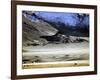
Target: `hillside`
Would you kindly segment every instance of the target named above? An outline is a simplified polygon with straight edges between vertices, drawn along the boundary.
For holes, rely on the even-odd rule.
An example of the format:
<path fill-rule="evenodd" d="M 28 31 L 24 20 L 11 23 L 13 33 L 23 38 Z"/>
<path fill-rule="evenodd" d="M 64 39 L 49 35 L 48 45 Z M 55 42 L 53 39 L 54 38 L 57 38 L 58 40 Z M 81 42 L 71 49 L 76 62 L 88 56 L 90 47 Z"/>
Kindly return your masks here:
<path fill-rule="evenodd" d="M 23 37 L 23 43 L 24 47 L 27 43 L 37 43 L 35 42 L 40 43 L 42 44 L 43 42 L 47 43 L 47 40 L 39 37 L 42 36 L 50 36 L 54 35 L 59 31 L 53 27 L 49 24 L 43 21 L 44 20 L 39 20 L 39 19 L 35 21 L 32 21 L 25 16 L 23 14 L 22 18 L 23 24 L 22 23 L 23 29 L 22 33 Z"/>

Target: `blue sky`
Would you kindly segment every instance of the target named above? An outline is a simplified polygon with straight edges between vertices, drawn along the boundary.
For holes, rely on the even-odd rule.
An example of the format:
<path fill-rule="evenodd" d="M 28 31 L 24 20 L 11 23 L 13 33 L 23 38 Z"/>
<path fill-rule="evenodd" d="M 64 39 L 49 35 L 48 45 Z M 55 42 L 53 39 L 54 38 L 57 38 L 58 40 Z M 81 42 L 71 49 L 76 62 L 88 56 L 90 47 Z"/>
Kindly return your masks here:
<path fill-rule="evenodd" d="M 60 12 L 53 12 L 39 11 L 35 11 L 32 13 L 34 13 L 40 17 L 44 18 L 46 20 L 54 22 L 61 22 L 66 24 L 67 26 L 67 24 L 72 26 L 76 26 L 76 23 L 77 25 L 79 21 L 76 17 L 76 13 Z M 86 17 L 85 18 L 81 24 L 82 25 L 89 25 L 89 15 Z M 31 16 L 30 18 L 34 20 L 35 20 L 35 18 Z M 81 15 L 82 15 L 82 14 L 81 13 Z"/>
<path fill-rule="evenodd" d="M 53 22 L 57 21 L 64 22 L 62 23 L 68 24 L 74 26 L 78 23 L 78 19 L 76 18 L 75 17 L 76 13 L 72 13 L 58 12 L 50 12 L 40 11 L 36 11 L 35 13 L 40 16 L 46 19 L 46 20 L 55 21 Z M 89 16 L 87 16 L 84 20 L 82 24 L 87 25 L 89 25 Z"/>

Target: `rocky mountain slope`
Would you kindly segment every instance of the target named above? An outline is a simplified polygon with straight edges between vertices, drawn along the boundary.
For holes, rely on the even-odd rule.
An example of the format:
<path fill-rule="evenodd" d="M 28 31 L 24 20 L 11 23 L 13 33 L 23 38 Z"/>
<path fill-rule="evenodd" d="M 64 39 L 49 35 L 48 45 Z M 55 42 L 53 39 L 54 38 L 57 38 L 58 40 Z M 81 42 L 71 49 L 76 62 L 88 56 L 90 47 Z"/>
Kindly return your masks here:
<path fill-rule="evenodd" d="M 24 47 L 25 46 L 29 43 L 33 44 L 33 45 L 37 44 L 35 45 L 47 43 L 48 41 L 46 39 L 42 38 L 39 37 L 42 36 L 50 36 L 54 35 L 59 31 L 56 29 L 46 22 L 45 22 L 42 20 L 38 19 L 33 21 L 26 16 L 24 14 L 22 17 L 22 24 L 23 32 L 22 30 L 23 42 Z"/>
<path fill-rule="evenodd" d="M 85 30 L 84 29 L 80 29 L 80 27 L 78 31 L 75 27 L 75 29 L 69 25 L 65 25 L 64 23 L 58 22 L 57 23 L 50 21 L 46 20 L 43 18 L 42 18 L 34 13 L 29 11 L 26 11 L 22 13 L 22 38 L 23 46 L 29 46 L 44 45 L 50 42 L 53 43 L 64 43 L 77 42 L 90 41 L 82 37 L 85 35 L 85 37 L 87 33 L 85 34 L 83 30 Z M 83 32 L 83 33 L 79 31 L 81 31 L 82 30 Z"/>

